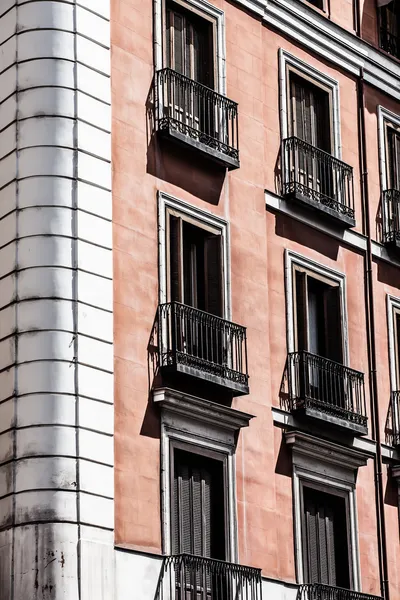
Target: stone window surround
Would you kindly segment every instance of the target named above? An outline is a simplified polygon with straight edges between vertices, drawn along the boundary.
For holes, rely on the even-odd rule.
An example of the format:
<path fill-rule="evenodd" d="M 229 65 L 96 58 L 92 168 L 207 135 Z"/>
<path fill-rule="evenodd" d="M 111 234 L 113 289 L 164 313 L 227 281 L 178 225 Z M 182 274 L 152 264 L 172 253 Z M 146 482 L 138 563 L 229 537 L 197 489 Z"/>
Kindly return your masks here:
<path fill-rule="evenodd" d="M 194 9 L 197 13 L 202 13 L 215 21 L 216 25 L 216 40 L 215 40 L 217 84 L 215 88 L 218 93 L 226 95 L 226 57 L 225 30 L 225 15 L 223 11 L 205 0 L 184 0 L 184 4 L 187 6 L 188 10 Z M 163 50 L 164 27 L 163 18 L 163 6 L 164 0 L 154 0 L 153 11 L 154 9 L 154 46 L 155 68 L 156 72 L 164 67 Z"/>
<path fill-rule="evenodd" d="M 297 579 L 299 584 L 304 583 L 302 535 L 301 526 L 302 522 L 303 486 L 314 487 L 328 493 L 334 493 L 345 498 L 349 522 L 349 537 L 352 566 L 351 573 L 352 587 L 356 592 L 361 590 L 359 555 L 356 494 L 356 480 L 358 468 L 365 465 L 369 456 L 359 451 L 346 447 L 297 431 L 292 431 L 285 434 L 286 443 L 292 447 L 293 467 L 293 477 L 292 481 L 293 491 L 295 556 Z"/>
<path fill-rule="evenodd" d="M 382 191 L 386 190 L 388 186 L 387 175 L 387 163 L 386 146 L 385 123 L 390 124 L 400 129 L 400 116 L 379 105 L 377 108 L 378 134 L 379 169 L 380 173 L 381 189 Z"/>
<path fill-rule="evenodd" d="M 237 434 L 241 427 L 247 427 L 252 415 L 192 396 L 168 389 L 162 388 L 153 392 L 153 401 L 161 407 L 161 455 L 160 460 L 161 482 L 162 544 L 163 554 L 169 555 L 172 551 L 171 526 L 171 471 L 170 467 L 175 447 L 189 451 L 209 456 L 222 462 L 226 473 L 227 503 L 226 501 L 228 536 L 227 560 L 231 562 L 238 562 L 236 491 L 236 478 L 235 457 Z"/>
<path fill-rule="evenodd" d="M 316 275 L 320 275 L 333 281 L 339 285 L 341 297 L 341 310 L 343 341 L 343 365 L 349 365 L 348 332 L 347 304 L 346 299 L 346 275 L 290 250 L 285 249 L 285 278 L 286 300 L 287 341 L 288 353 L 295 351 L 295 332 L 294 313 L 293 290 L 293 266 L 297 265 L 308 270 L 310 273 L 315 272 Z"/>
<path fill-rule="evenodd" d="M 159 304 L 167 303 L 167 275 L 166 252 L 166 215 L 168 209 L 181 213 L 199 222 L 199 226 L 203 223 L 208 224 L 221 231 L 222 245 L 222 258 L 224 302 L 224 318 L 230 321 L 231 315 L 230 276 L 230 254 L 229 225 L 227 221 L 207 211 L 198 208 L 161 191 L 158 191 L 158 233 L 159 255 Z"/>
<path fill-rule="evenodd" d="M 282 48 L 279 48 L 279 100 L 280 120 L 281 138 L 282 140 L 288 137 L 288 97 L 289 91 L 287 88 L 287 72 L 288 68 L 293 67 L 297 72 L 314 81 L 316 85 L 321 84 L 330 90 L 332 98 L 333 140 L 333 156 L 341 160 L 340 108 L 339 85 L 338 81 L 311 66 L 302 60 L 291 54 Z"/>

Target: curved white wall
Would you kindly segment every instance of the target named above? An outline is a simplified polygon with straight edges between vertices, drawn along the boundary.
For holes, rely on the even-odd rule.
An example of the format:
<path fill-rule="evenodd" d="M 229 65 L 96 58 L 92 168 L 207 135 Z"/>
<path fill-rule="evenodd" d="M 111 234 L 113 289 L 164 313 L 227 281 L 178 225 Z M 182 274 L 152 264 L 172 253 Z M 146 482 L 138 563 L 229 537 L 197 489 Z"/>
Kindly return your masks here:
<path fill-rule="evenodd" d="M 113 492 L 113 396 L 112 289 L 110 49 L 109 0 L 49 1 L 2 0 L 0 4 L 0 576 L 2 600 L 88 599 L 110 600 L 113 596 Z"/>

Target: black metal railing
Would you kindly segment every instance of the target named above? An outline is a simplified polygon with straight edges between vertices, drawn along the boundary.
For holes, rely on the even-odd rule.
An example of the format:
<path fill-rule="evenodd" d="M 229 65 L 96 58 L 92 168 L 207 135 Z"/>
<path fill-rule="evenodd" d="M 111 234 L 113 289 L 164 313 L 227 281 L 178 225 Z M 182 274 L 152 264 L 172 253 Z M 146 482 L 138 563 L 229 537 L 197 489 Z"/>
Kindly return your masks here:
<path fill-rule="evenodd" d="M 390 417 L 391 443 L 394 447 L 400 445 L 400 391 L 394 391 L 391 393 L 390 410 Z"/>
<path fill-rule="evenodd" d="M 184 554 L 164 557 L 158 584 L 155 600 L 261 600 L 262 596 L 261 589 L 261 570 L 254 568 L 212 559 Z"/>
<path fill-rule="evenodd" d="M 383 239 L 384 243 L 389 243 L 397 241 L 400 242 L 400 190 L 389 189 L 384 191 L 382 200 L 383 204 Z"/>
<path fill-rule="evenodd" d="M 299 194 L 331 209 L 340 215 L 354 219 L 354 200 L 353 169 L 347 164 L 327 153 L 296 137 L 291 137 L 283 140 L 282 149 L 283 167 L 282 171 L 283 195 Z"/>
<path fill-rule="evenodd" d="M 287 363 L 287 369 L 290 411 L 302 408 L 313 408 L 325 413 L 342 418 L 357 425 L 366 426 L 367 422 L 364 383 L 364 374 L 331 360 L 305 351 L 289 353 Z"/>
<path fill-rule="evenodd" d="M 247 386 L 248 382 L 247 345 L 246 328 L 195 308 L 176 302 L 170 302 L 158 306 L 151 339 L 151 346 L 157 350 L 158 368 L 182 366 L 193 369 L 204 374 L 205 378 L 214 376 L 238 385 Z"/>
<path fill-rule="evenodd" d="M 208 148 L 219 152 L 237 161 L 239 160 L 238 121 L 238 107 L 237 103 L 207 87 L 169 68 L 165 68 L 156 73 L 156 113 L 157 129 L 160 131 L 172 129 L 202 144 Z"/>
<path fill-rule="evenodd" d="M 397 58 L 400 58 L 400 46 L 399 39 L 398 35 L 391 32 L 384 25 L 380 29 L 380 48 Z"/>
<path fill-rule="evenodd" d="M 297 597 L 297 600 L 381 600 L 380 596 L 376 596 L 343 588 L 317 583 L 305 584 L 300 585 Z"/>

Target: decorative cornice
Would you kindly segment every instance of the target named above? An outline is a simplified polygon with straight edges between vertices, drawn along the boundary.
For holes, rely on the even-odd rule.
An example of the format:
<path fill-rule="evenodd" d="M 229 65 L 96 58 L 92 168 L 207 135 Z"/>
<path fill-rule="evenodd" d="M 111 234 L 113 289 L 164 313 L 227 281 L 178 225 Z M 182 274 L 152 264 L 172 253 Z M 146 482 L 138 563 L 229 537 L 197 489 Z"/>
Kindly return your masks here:
<path fill-rule="evenodd" d="M 286 443 L 291 446 L 294 453 L 302 456 L 352 470 L 356 470 L 360 467 L 366 465 L 368 459 L 372 455 L 364 451 L 356 450 L 353 448 L 347 447 L 298 431 L 292 431 L 285 434 Z"/>
<path fill-rule="evenodd" d="M 244 427 L 248 427 L 250 420 L 255 416 L 201 398 L 186 394 L 167 388 L 161 388 L 153 391 L 153 398 L 154 402 L 170 412 L 184 416 L 204 423 L 208 423 L 223 429 L 235 432 Z"/>
<path fill-rule="evenodd" d="M 238 0 L 238 3 L 254 13 L 283 34 L 341 68 L 354 75 L 359 75 L 363 68 L 365 81 L 396 99 L 400 99 L 400 65 L 396 59 L 384 53 L 358 37 L 353 33 L 336 24 L 298 0 Z"/>

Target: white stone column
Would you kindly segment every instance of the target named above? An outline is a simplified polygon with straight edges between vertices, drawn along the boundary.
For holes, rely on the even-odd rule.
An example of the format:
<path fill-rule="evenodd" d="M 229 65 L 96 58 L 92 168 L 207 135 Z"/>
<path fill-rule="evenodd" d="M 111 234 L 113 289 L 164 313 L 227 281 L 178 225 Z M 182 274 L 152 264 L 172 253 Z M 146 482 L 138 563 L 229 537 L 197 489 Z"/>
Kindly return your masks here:
<path fill-rule="evenodd" d="M 111 215 L 110 0 L 51 1 L 1 0 L 0 5 L 0 590 L 1 600 L 112 600 L 114 588 L 113 557 L 114 526 L 113 423 L 112 236 Z"/>

